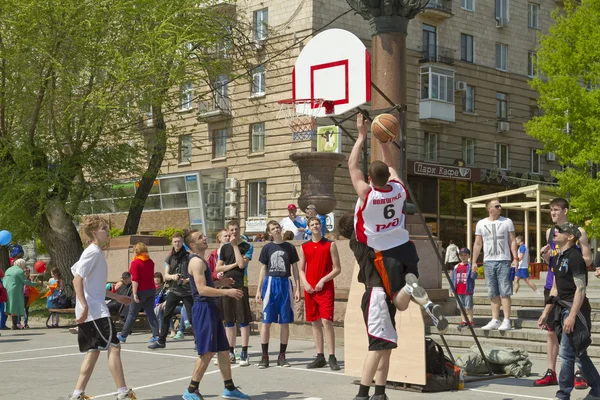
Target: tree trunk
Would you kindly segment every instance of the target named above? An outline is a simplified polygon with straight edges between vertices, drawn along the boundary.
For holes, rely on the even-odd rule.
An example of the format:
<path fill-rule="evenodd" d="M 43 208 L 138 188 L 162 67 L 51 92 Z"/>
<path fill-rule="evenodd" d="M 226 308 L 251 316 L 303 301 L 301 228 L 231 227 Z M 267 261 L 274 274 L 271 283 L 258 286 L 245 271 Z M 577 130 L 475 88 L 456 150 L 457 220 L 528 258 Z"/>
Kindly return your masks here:
<path fill-rule="evenodd" d="M 5 271 L 10 267 L 10 263 L 9 246 L 0 246 L 0 270 L 1 268 L 4 272 Z"/>
<path fill-rule="evenodd" d="M 130 207 L 123 231 L 123 235 L 133 235 L 137 233 L 139 224 L 146 200 L 160 171 L 160 169 L 166 153 L 167 143 L 166 126 L 162 112 L 154 112 L 154 128 L 153 132 L 147 140 L 148 147 L 152 149 L 150 158 L 147 169 L 143 174 Z M 153 109 L 159 110 L 159 106 Z"/>
<path fill-rule="evenodd" d="M 71 270 L 72 265 L 78 261 L 83 251 L 83 247 L 81 239 L 73 222 L 72 216 L 66 213 L 64 209 L 59 204 L 55 203 L 49 206 L 42 216 L 39 227 L 40 239 L 45 246 L 51 259 L 48 268 L 56 267 L 60 270 L 64 284 L 71 284 L 73 277 Z"/>

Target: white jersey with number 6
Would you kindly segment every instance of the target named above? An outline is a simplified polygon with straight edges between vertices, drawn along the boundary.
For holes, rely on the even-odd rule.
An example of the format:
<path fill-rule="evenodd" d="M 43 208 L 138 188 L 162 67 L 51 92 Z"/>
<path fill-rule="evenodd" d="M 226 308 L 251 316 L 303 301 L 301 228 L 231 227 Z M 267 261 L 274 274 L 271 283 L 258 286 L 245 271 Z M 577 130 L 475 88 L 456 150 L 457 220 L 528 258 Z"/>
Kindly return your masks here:
<path fill-rule="evenodd" d="M 396 180 L 389 180 L 386 190 L 379 190 L 371 187 L 365 198 L 364 205 L 359 197 L 356 205 L 354 222 L 356 239 L 360 242 L 366 244 L 373 249 L 381 251 L 396 247 L 409 241 L 409 236 L 408 232 L 405 228 L 405 217 L 403 209 L 404 203 L 407 198 L 407 192 L 402 183 Z"/>

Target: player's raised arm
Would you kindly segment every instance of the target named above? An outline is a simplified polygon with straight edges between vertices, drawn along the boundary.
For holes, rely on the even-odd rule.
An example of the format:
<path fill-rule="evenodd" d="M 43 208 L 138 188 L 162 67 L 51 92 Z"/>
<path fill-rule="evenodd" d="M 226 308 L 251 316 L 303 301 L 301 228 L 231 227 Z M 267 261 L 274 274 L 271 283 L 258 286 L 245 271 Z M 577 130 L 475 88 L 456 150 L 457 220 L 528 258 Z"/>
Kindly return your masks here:
<path fill-rule="evenodd" d="M 365 182 L 365 178 L 360 166 L 360 160 L 363 147 L 365 145 L 367 133 L 367 127 L 365 123 L 365 118 L 360 112 L 357 116 L 357 122 L 358 136 L 348 160 L 348 167 L 353 186 L 360 199 L 364 201 L 365 198 L 370 189 L 369 185 Z"/>
<path fill-rule="evenodd" d="M 394 140 L 390 140 L 386 142 L 381 142 L 382 154 L 382 160 L 388 167 L 390 175 L 390 180 L 396 180 L 403 183 L 397 172 L 394 167 L 394 160 L 391 147 L 395 145 Z"/>

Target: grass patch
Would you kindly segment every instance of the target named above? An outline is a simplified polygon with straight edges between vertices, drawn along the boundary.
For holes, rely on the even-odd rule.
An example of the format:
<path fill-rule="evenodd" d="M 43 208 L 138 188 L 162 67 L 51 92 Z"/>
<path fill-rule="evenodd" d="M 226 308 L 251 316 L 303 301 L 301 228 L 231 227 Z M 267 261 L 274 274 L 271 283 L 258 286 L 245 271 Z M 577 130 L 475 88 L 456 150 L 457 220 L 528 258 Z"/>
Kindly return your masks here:
<path fill-rule="evenodd" d="M 37 317 L 47 319 L 50 313 L 47 308 L 47 299 L 41 297 L 34 301 L 31 305 L 29 309 L 29 317 Z M 71 314 L 60 314 L 62 318 L 75 318 L 75 313 Z"/>

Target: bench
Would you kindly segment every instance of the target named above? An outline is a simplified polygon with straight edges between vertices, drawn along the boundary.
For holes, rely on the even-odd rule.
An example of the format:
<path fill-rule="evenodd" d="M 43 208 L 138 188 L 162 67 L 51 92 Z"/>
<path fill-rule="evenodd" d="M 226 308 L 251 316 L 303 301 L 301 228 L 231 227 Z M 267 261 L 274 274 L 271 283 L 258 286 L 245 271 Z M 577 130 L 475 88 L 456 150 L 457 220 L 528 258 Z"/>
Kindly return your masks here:
<path fill-rule="evenodd" d="M 75 314 L 75 308 L 67 308 L 63 309 L 52 308 L 48 309 L 49 313 L 49 315 L 46 321 L 46 327 L 51 329 L 51 325 L 49 323 L 49 322 L 52 316 L 59 314 Z"/>

